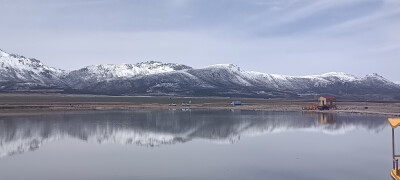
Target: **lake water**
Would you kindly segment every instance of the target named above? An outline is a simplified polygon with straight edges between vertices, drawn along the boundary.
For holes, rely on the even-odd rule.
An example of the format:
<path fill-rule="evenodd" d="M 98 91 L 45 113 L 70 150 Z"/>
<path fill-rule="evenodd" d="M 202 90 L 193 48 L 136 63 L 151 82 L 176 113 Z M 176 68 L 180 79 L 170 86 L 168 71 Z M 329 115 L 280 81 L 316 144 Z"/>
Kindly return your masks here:
<path fill-rule="evenodd" d="M 197 179 L 286 179 L 325 180 L 336 179 L 390 179 L 389 173 L 392 167 L 391 154 L 391 129 L 387 121 L 387 117 L 355 114 L 325 114 L 317 113 L 209 110 L 137 110 L 133 111 L 97 111 L 64 113 L 30 116 L 0 117 L 0 180 L 21 180 L 25 179 L 42 180 L 46 179 L 73 180 L 77 179 L 98 180 L 108 179 L 119 180 L 137 179 L 142 180 L 180 179 L 184 180 Z M 400 138 L 400 133 L 395 134 Z"/>

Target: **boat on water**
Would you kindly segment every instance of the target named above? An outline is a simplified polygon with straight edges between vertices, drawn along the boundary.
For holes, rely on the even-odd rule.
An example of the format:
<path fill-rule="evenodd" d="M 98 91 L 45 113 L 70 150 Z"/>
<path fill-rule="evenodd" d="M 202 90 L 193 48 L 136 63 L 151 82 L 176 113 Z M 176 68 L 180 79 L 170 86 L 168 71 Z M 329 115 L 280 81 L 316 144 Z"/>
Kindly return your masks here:
<path fill-rule="evenodd" d="M 399 125 L 400 127 L 400 118 L 389 118 L 388 120 L 390 125 L 392 128 L 392 151 L 393 165 L 393 169 L 391 171 L 391 177 L 395 180 L 400 180 L 400 170 L 398 164 L 398 159 L 400 156 L 400 155 L 396 155 L 395 152 L 394 135 L 394 131 Z"/>

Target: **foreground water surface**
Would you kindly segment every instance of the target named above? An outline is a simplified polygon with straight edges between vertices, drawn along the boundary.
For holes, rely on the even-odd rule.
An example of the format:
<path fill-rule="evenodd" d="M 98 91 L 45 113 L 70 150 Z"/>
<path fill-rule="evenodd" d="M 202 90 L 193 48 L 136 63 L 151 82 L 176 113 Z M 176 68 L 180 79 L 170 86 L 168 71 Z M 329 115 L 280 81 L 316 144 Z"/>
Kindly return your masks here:
<path fill-rule="evenodd" d="M 93 180 L 110 179 L 120 180 L 137 179 L 141 180 L 166 179 L 312 179 L 390 179 L 389 173 L 391 169 L 391 129 L 387 122 L 387 117 L 371 115 L 287 112 L 240 111 L 215 110 L 137 110 L 133 111 L 96 111 L 27 116 L 0 117 L 0 179 L 4 180 L 83 179 Z"/>

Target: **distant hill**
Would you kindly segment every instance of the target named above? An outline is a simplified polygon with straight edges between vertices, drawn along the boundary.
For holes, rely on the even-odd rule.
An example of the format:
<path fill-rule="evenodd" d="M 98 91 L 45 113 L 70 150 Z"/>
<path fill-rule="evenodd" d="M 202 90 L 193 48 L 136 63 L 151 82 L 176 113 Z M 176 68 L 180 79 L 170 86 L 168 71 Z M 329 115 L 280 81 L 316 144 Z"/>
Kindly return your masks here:
<path fill-rule="evenodd" d="M 56 90 L 68 93 L 82 93 L 112 95 L 145 95 L 210 96 L 254 97 L 267 98 L 311 98 L 322 95 L 330 95 L 349 100 L 400 100 L 400 85 L 390 81 L 377 74 L 371 74 L 364 77 L 358 77 L 342 72 L 331 72 L 320 75 L 298 76 L 292 76 L 246 71 L 242 71 L 238 66 L 231 64 L 219 64 L 197 69 L 181 64 L 156 62 L 152 61 L 134 64 L 105 64 L 85 67 L 79 70 L 67 71 L 46 66 L 38 60 L 8 53 L 0 50 L 0 91 L 6 92 L 25 91 Z"/>

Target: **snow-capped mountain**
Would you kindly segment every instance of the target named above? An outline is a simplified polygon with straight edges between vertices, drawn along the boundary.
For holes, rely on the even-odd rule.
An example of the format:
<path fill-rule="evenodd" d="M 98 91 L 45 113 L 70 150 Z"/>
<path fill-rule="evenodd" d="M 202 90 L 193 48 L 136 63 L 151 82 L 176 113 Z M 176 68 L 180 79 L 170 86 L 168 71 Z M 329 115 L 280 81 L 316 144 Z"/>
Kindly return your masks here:
<path fill-rule="evenodd" d="M 332 95 L 352 99 L 367 99 L 371 100 L 375 99 L 384 100 L 400 99 L 400 86 L 376 74 L 372 74 L 361 78 L 348 74 L 340 72 L 333 72 L 320 75 L 302 76 L 290 76 L 247 71 L 243 71 L 235 65 L 229 64 L 220 64 L 198 69 L 188 69 L 166 73 L 149 75 L 130 79 L 107 81 L 100 82 L 94 85 L 82 90 L 90 93 L 109 94 L 148 94 L 152 95 L 167 94 L 179 95 L 232 96 L 257 97 L 271 98 L 278 97 L 289 97 L 293 98 L 300 97 L 311 97 L 319 95 Z"/>
<path fill-rule="evenodd" d="M 65 74 L 63 70 L 61 70 L 46 66 L 38 60 L 32 58 L 28 58 L 21 56 L 7 53 L 1 50 L 0 51 L 0 90 L 22 90 L 40 88 L 53 88 L 64 87 L 62 81 L 60 81 L 60 77 Z"/>
<path fill-rule="evenodd" d="M 277 97 L 290 98 L 314 97 L 321 95 L 332 95 L 347 99 L 362 100 L 400 100 L 400 85 L 394 83 L 377 74 L 371 74 L 364 77 L 357 77 L 353 75 L 341 72 L 331 72 L 320 75 L 294 76 L 271 74 L 241 70 L 238 66 L 231 64 L 218 64 L 207 67 L 196 69 L 182 64 L 164 63 L 152 61 L 134 64 L 107 64 L 91 66 L 69 72 L 45 66 L 38 60 L 10 54 L 0 51 L 0 91 L 30 90 L 42 88 L 59 89 L 72 93 L 83 93 L 117 95 L 171 95 L 194 96 L 231 96 L 252 97 L 273 98 Z"/>
<path fill-rule="evenodd" d="M 134 64 L 104 64 L 89 66 L 78 70 L 72 71 L 63 79 L 72 87 L 77 88 L 82 88 L 87 87 L 91 84 L 95 84 L 98 82 L 115 80 L 122 79 L 126 79 L 143 76 L 154 74 L 164 73 L 186 69 L 190 69 L 191 67 L 184 65 L 177 64 L 171 63 L 164 63 L 153 61 L 146 62 Z"/>
<path fill-rule="evenodd" d="M 179 111 L 170 112 L 162 110 L 158 111 L 144 110 L 138 111 L 123 112 L 119 111 L 87 112 L 66 114 L 23 117 L 19 116 L 0 120 L 0 157 L 18 154 L 38 149 L 44 144 L 54 141 L 60 141 L 68 138 L 79 139 L 86 142 L 99 144 L 114 143 L 128 145 L 132 144 L 151 147 L 156 146 L 183 143 L 198 139 L 219 143 L 235 143 L 244 137 L 295 131 L 315 132 L 333 135 L 340 135 L 356 130 L 364 130 L 374 133 L 380 132 L 387 127 L 387 120 L 383 118 L 369 117 L 356 115 L 324 114 L 303 114 L 299 112 L 267 112 L 241 111 L 237 112 L 223 111 L 193 111 L 189 112 Z M 126 118 L 131 116 L 136 118 Z"/>

